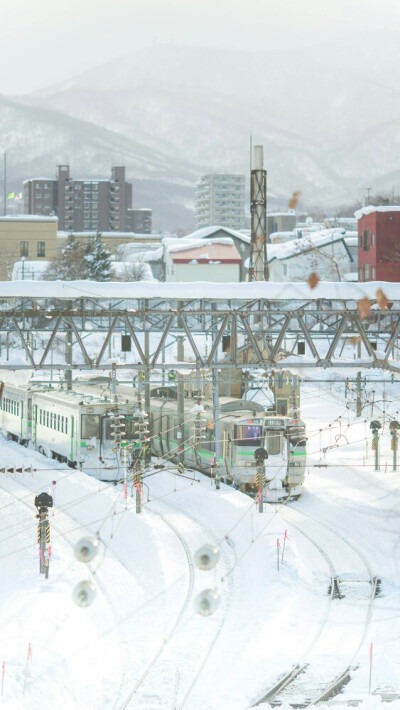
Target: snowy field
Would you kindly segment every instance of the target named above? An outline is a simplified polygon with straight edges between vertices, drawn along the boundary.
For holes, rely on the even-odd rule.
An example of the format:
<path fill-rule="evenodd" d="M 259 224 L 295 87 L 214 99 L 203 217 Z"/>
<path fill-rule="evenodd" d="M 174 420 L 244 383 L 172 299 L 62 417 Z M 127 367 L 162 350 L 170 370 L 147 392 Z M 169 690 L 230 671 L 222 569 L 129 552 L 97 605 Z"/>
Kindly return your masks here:
<path fill-rule="evenodd" d="M 131 491 L 126 502 L 122 486 L 109 486 L 0 437 L 0 467 L 34 466 L 34 474 L 0 474 L 0 663 L 4 662 L 1 707 L 28 710 L 123 709 L 245 710 L 261 700 L 282 676 L 298 664 L 305 669 L 280 697 L 283 708 L 314 697 L 350 666 L 350 679 L 336 698 L 318 707 L 342 707 L 348 703 L 364 708 L 400 707 L 400 637 L 399 554 L 400 472 L 392 472 L 388 422 L 396 414 L 399 385 L 374 385 L 374 411 L 369 404 L 356 421 L 351 394 L 345 399 L 344 386 L 312 383 L 302 386 L 302 416 L 307 425 L 309 455 L 304 494 L 299 501 L 265 508 L 261 515 L 251 499 L 224 485 L 217 491 L 207 477 L 188 471 L 180 478 L 172 471 L 149 471 L 145 478 L 143 514 L 136 514 Z M 45 489 L 54 495 L 55 506 L 50 515 L 52 556 L 48 581 L 39 572 L 34 496 Z M 86 533 L 98 534 L 102 551 L 88 567 L 74 559 L 73 544 Z M 193 566 L 192 554 L 206 541 L 219 546 L 222 558 L 215 569 L 204 573 Z M 205 588 L 217 588 L 221 603 L 212 617 L 198 616 L 193 599 Z M 90 578 L 97 588 L 94 604 L 79 609 L 71 598 L 75 583 Z M 369 425 L 371 415 L 383 422 L 381 470 L 375 472 Z M 341 598 L 330 593 L 331 577 L 339 577 Z M 371 695 L 368 688 L 372 647 Z M 395 698 L 389 706 L 381 700 Z M 374 597 L 374 581 L 380 580 Z"/>

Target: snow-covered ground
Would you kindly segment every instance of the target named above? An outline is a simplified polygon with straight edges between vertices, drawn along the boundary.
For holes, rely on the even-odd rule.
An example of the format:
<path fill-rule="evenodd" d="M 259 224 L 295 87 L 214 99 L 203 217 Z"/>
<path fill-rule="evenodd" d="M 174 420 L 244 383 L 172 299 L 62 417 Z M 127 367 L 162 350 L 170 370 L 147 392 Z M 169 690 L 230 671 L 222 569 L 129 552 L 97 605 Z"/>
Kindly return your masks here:
<path fill-rule="evenodd" d="M 311 383 L 302 386 L 302 416 L 307 422 L 309 454 L 304 494 L 300 500 L 258 511 L 253 500 L 224 485 L 217 491 L 208 478 L 188 470 L 182 478 L 172 470 L 153 470 L 145 477 L 144 512 L 136 514 L 134 497 L 124 500 L 123 486 L 111 486 L 60 465 L 28 449 L 0 438 L 0 467 L 34 466 L 34 474 L 0 474 L 0 664 L 4 662 L 3 707 L 14 709 L 137 708 L 141 710 L 184 708 L 188 710 L 244 710 L 262 699 L 279 678 L 297 664 L 307 665 L 304 672 L 282 698 L 283 708 L 290 701 L 314 697 L 332 680 L 351 666 L 351 678 L 338 697 L 321 707 L 333 707 L 344 701 L 362 701 L 361 708 L 380 708 L 382 694 L 400 694 L 399 514 L 400 510 L 399 472 L 392 472 L 388 412 L 396 417 L 398 385 L 387 385 L 384 399 L 381 385 L 375 384 L 373 417 L 384 421 L 380 472 L 375 471 L 369 426 L 372 405 L 366 406 L 360 419 L 354 417 L 351 392 L 346 400 L 343 385 Z M 39 572 L 34 495 L 44 490 L 53 493 L 55 504 L 50 514 L 52 555 L 48 581 Z M 102 550 L 89 567 L 77 561 L 73 553 L 73 544 L 87 533 L 99 535 Z M 192 555 L 205 541 L 218 545 L 222 555 L 216 569 L 205 573 L 193 566 Z M 218 589 L 220 604 L 213 616 L 197 615 L 193 599 L 205 588 Z M 96 586 L 96 599 L 90 607 L 78 608 L 71 598 L 75 583 L 90 578 Z M 341 599 L 329 594 L 332 575 L 340 578 Z M 277 540 L 282 553 L 286 529 L 288 537 L 278 571 Z M 368 694 L 371 644 L 373 653 L 371 690 Z M 376 598 L 371 593 L 375 578 L 380 580 Z M 394 700 L 389 707 L 400 708 L 400 700 Z"/>

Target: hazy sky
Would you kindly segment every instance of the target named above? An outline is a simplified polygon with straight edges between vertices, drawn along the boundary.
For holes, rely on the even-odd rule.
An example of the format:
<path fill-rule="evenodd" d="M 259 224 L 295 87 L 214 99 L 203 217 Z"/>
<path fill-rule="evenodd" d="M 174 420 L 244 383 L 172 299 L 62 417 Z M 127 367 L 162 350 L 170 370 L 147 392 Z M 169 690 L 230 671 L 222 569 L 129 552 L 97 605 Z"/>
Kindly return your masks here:
<path fill-rule="evenodd" d="M 377 51 L 385 51 L 381 33 L 400 31 L 400 0 L 286 0 L 20 0 L 16 3 L 1 0 L 0 19 L 0 93 L 17 93 L 28 92 L 69 77 L 101 62 L 133 51 L 138 47 L 150 46 L 156 42 L 247 49 L 287 48 L 335 40 L 349 40 L 357 44 L 366 41 L 365 31 L 376 44 Z"/>

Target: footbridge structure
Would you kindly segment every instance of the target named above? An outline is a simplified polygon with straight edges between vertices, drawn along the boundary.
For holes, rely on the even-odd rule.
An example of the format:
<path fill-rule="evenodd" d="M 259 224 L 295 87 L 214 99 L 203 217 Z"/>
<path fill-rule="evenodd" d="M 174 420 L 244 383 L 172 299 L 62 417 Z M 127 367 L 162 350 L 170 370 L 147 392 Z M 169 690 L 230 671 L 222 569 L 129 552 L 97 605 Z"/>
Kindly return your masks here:
<path fill-rule="evenodd" d="M 21 281 L 0 283 L 0 369 L 98 370 L 110 368 L 111 345 L 121 338 L 123 354 L 113 365 L 118 369 L 144 370 L 197 369 L 222 370 L 228 368 L 251 369 L 286 369 L 292 365 L 298 368 L 380 368 L 400 372 L 398 361 L 400 330 L 400 284 L 384 283 L 320 283 L 312 290 L 307 283 L 289 283 L 281 284 L 261 282 L 233 284 L 199 283 L 171 284 L 152 282 L 117 283 L 73 282 L 38 282 Z"/>

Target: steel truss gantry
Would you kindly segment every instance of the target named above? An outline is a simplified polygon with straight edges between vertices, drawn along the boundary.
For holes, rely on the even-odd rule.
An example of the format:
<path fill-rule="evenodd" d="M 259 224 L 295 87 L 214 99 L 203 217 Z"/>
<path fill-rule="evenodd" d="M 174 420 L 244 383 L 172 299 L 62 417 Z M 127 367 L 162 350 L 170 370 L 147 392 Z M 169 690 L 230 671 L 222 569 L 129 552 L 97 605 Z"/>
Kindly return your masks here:
<path fill-rule="evenodd" d="M 133 347 L 126 360 L 117 364 L 117 368 L 140 370 L 171 369 L 177 367 L 176 350 L 166 345 L 176 338 L 185 338 L 185 362 L 179 362 L 179 369 L 257 369 L 261 368 L 288 369 L 288 361 L 298 368 L 314 366 L 325 368 L 377 367 L 396 371 L 395 349 L 399 347 L 400 317 L 400 299 L 392 302 L 388 311 L 373 306 L 367 318 L 361 320 L 355 299 L 313 299 L 301 297 L 240 299 L 159 297 L 149 298 L 111 296 L 113 284 L 106 284 L 106 296 L 78 294 L 76 299 L 33 295 L 0 297 L 0 341 L 4 348 L 5 338 L 24 349 L 26 356 L 25 364 L 2 358 L 0 369 L 88 370 L 109 368 L 106 351 L 114 334 L 130 334 Z M 342 355 L 344 343 L 358 343 L 358 357 L 351 359 Z M 229 353 L 221 354 L 221 345 L 225 336 L 229 336 Z M 304 343 L 305 357 L 294 355 L 299 341 Z M 151 349 L 146 341 L 146 333 L 151 335 Z M 59 347 L 68 340 L 70 348 Z M 206 353 L 204 346 L 205 337 L 208 343 Z M 37 347 L 40 339 L 43 347 Z"/>

